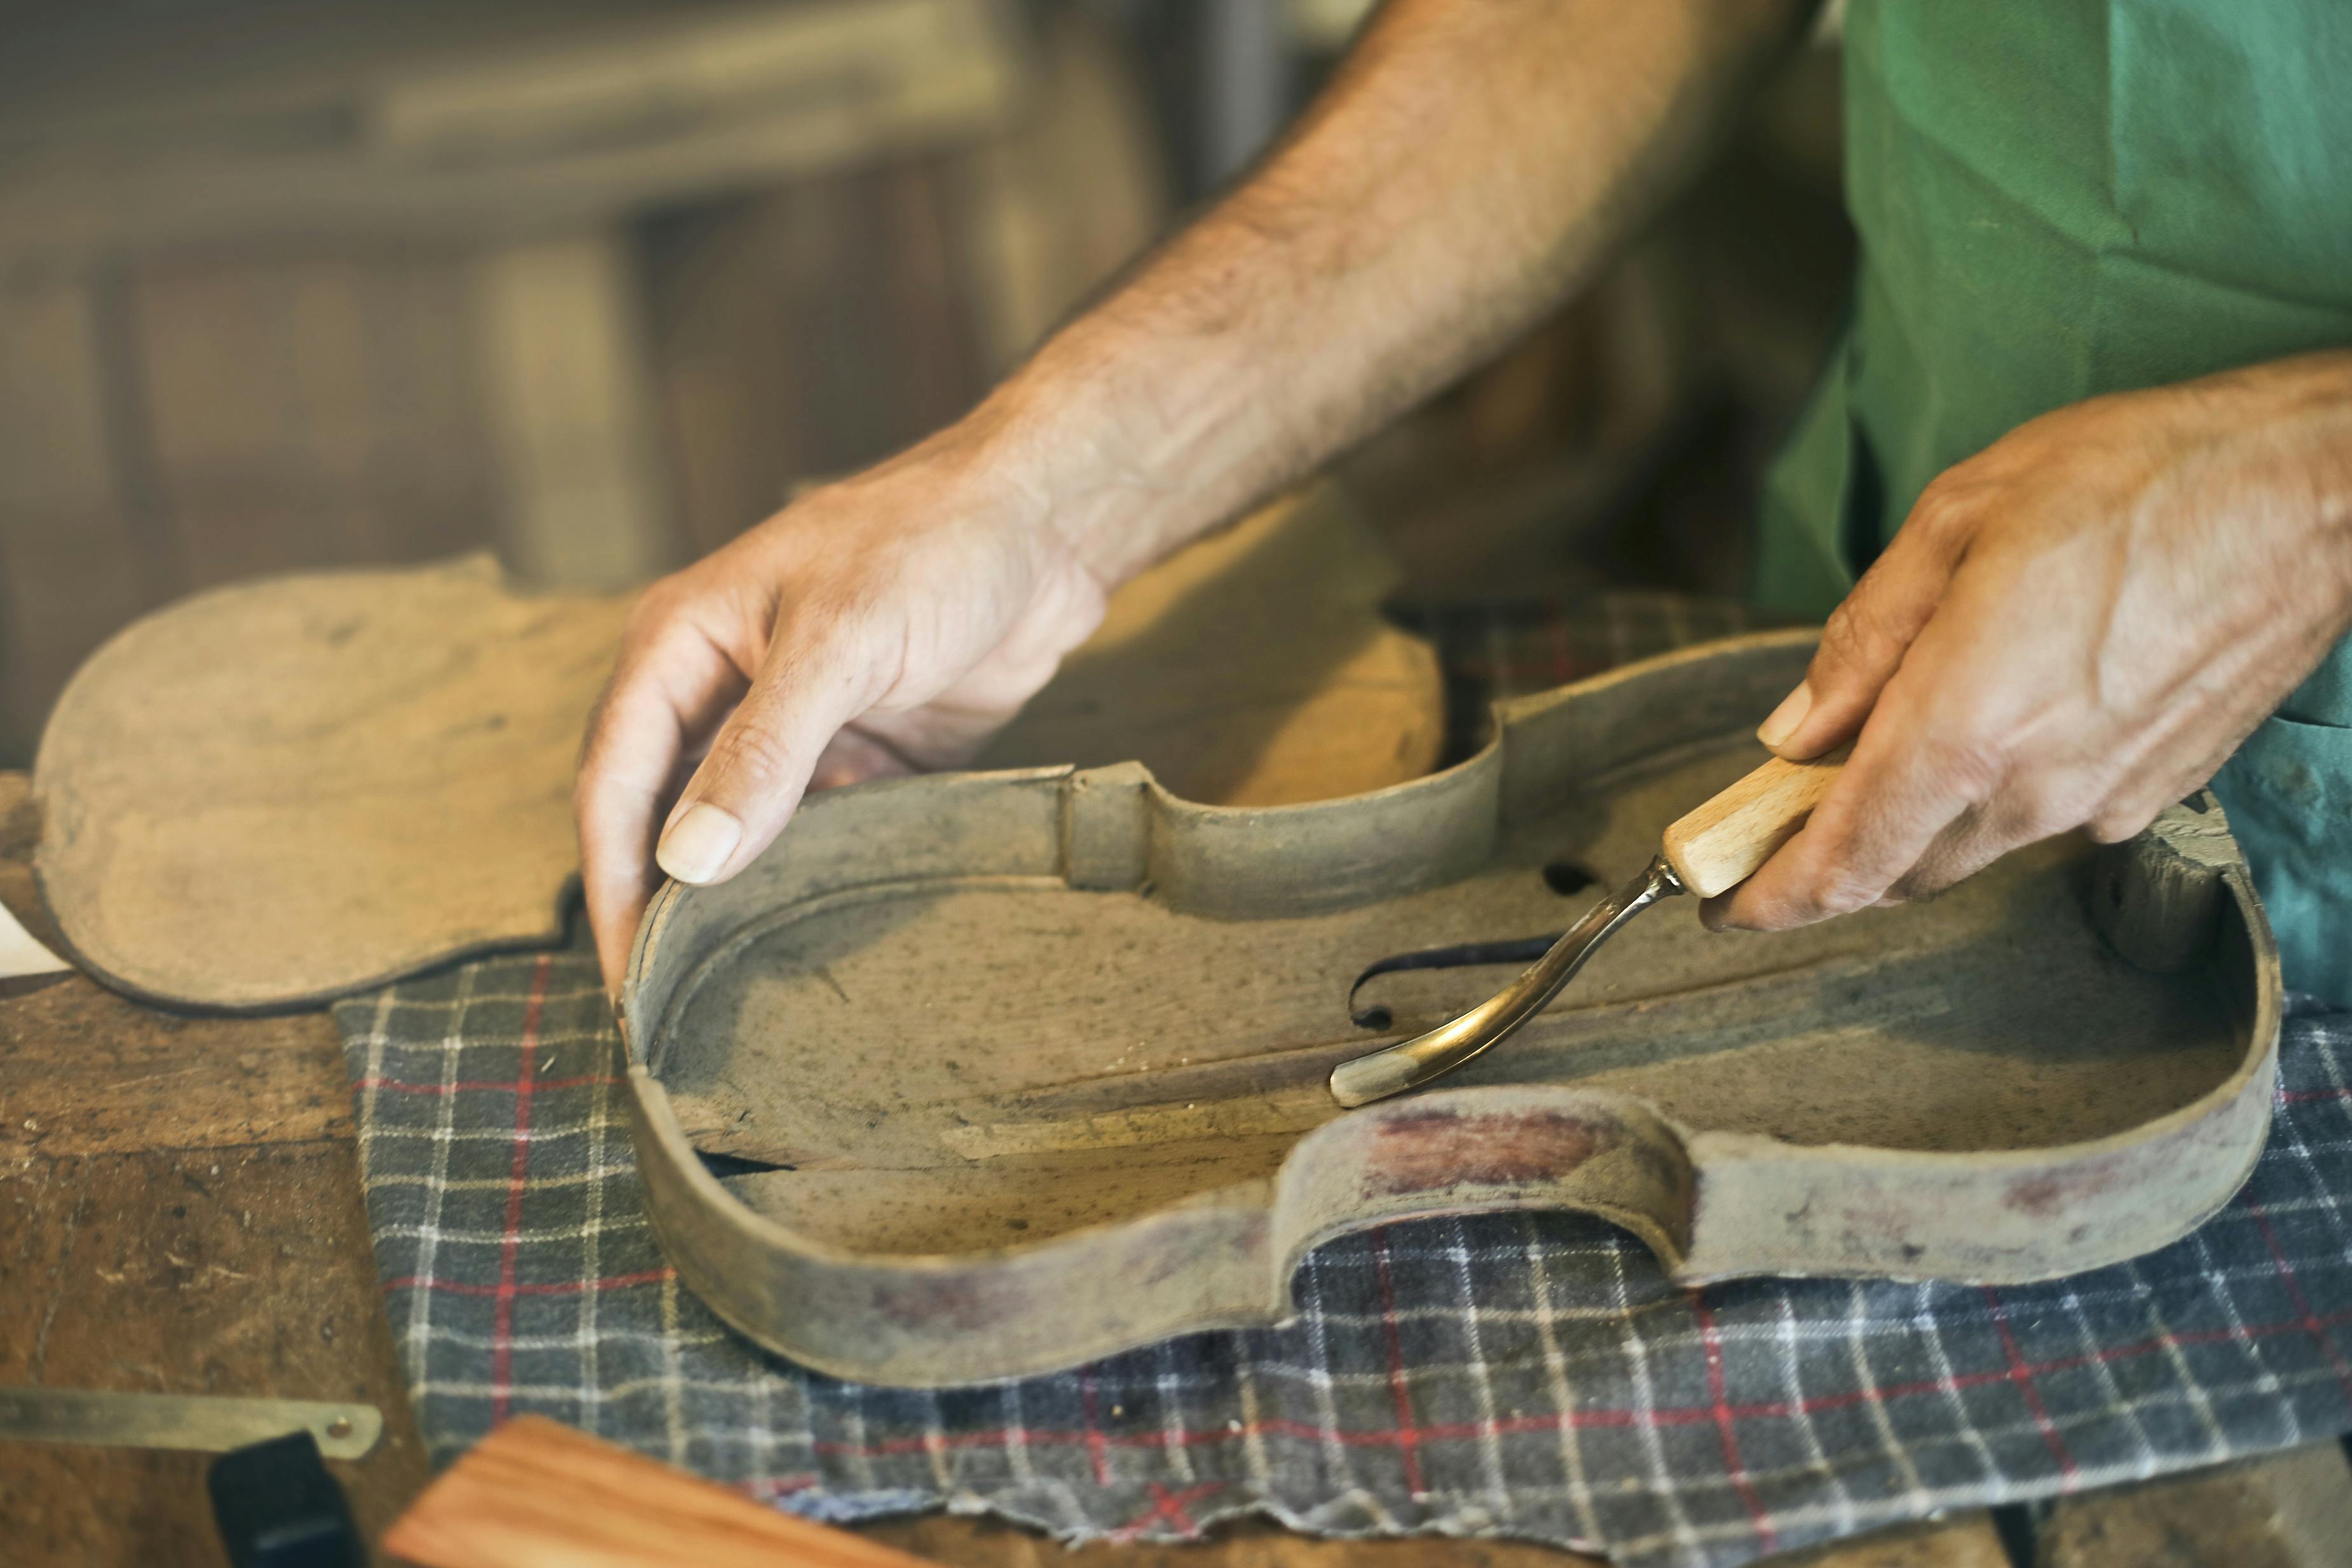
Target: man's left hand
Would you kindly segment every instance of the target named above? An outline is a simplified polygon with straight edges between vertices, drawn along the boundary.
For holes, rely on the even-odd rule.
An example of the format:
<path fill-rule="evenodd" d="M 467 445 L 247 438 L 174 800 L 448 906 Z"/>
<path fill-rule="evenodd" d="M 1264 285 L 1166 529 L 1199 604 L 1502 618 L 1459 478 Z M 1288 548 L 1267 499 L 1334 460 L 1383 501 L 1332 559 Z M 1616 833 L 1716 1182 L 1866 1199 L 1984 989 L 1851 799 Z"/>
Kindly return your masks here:
<path fill-rule="evenodd" d="M 1780 929 L 1936 892 L 2021 845 L 2081 827 L 2104 842 L 2123 840 L 2205 782 L 2352 625 L 2352 353 L 2332 353 L 2071 405 L 2030 422 L 1937 478 L 1892 542 L 1830 620 L 1806 680 L 1758 732 L 1784 758 L 1811 758 L 1858 735 L 1850 763 L 1805 827 L 1744 885 L 1707 904 L 1703 915 L 1717 928 Z"/>

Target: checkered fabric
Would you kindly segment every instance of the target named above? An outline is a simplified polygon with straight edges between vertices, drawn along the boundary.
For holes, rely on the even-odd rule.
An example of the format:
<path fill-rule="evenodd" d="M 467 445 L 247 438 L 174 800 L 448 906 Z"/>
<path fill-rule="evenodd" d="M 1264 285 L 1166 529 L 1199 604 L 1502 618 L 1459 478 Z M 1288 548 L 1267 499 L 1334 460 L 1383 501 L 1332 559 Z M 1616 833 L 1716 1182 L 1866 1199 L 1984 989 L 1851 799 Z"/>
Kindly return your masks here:
<path fill-rule="evenodd" d="M 2274 1134 L 2245 1193 L 2193 1237 L 2136 1262 L 2032 1288 L 1767 1281 L 1678 1291 L 1643 1247 L 1599 1222 L 1567 1215 L 1509 1215 L 1399 1224 L 1327 1245 L 1294 1280 L 1297 1317 L 1278 1329 L 1193 1334 L 1057 1375 L 931 1394 L 856 1385 L 805 1373 L 737 1337 L 678 1285 L 649 1236 L 626 1134 L 616 1034 L 584 946 L 551 954 L 497 957 L 404 983 L 338 1007 L 355 1082 L 365 1188 L 391 1325 L 433 1458 L 446 1463 L 511 1412 L 550 1415 L 816 1516 L 840 1519 L 936 1506 L 991 1511 L 1075 1538 L 1187 1538 L 1218 1519 L 1255 1511 L 1325 1533 L 1513 1534 L 1603 1552 L 1627 1564 L 1725 1564 L 1948 1509 L 2036 1498 L 2312 1441 L 2352 1427 L 2352 1013 L 2299 1009 L 2286 1025 Z M 1502 685 L 1556 667 L 1545 612 L 1531 610 L 1480 643 Z"/>

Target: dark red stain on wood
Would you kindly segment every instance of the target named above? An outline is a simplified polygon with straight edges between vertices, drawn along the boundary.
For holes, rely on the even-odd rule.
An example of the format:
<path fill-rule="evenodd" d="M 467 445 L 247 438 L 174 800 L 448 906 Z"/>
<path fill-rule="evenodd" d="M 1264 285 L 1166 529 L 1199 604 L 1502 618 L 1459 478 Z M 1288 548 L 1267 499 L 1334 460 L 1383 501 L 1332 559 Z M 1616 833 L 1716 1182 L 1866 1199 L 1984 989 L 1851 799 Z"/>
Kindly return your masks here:
<path fill-rule="evenodd" d="M 2076 1203 L 2105 1194 L 2126 1178 L 2126 1172 L 2111 1158 L 2052 1174 L 2023 1176 L 2011 1183 L 2002 1198 L 2008 1208 L 2039 1218 L 2050 1218 L 2070 1211 Z"/>
<path fill-rule="evenodd" d="M 1434 1108 L 1394 1113 L 1381 1121 L 1374 1139 L 1368 1186 L 1376 1194 L 1397 1196 L 1466 1186 L 1508 1186 L 1558 1177 L 1623 1141 L 1623 1131 L 1612 1123 L 1569 1112 L 1477 1113 Z"/>
<path fill-rule="evenodd" d="M 876 1316 L 894 1327 L 917 1331 L 938 1328 L 973 1332 L 992 1329 L 1034 1310 L 1039 1304 L 1030 1292 L 971 1269 L 892 1281 L 877 1285 L 871 1302 Z"/>

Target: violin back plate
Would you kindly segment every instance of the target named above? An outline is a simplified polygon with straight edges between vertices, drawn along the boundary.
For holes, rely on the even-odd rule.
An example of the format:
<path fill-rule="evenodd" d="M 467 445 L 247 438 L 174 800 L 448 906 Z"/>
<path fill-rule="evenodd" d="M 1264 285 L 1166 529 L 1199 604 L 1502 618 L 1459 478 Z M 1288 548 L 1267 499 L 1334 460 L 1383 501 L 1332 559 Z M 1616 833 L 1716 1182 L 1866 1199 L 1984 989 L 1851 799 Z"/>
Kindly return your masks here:
<path fill-rule="evenodd" d="M 459 956 L 562 940 L 561 894 L 575 866 L 569 785 L 583 723 L 612 665 L 627 598 L 514 591 L 487 556 L 422 566 L 289 575 L 207 591 L 141 620 L 107 643 L 76 673 L 47 725 L 33 776 L 43 824 L 36 862 L 45 898 L 80 967 L 116 989 L 164 1005 L 254 1012 L 312 1004 Z"/>
<path fill-rule="evenodd" d="M 1449 771 L 1341 800 L 1278 807 L 1206 807 L 1175 797 L 1133 763 L 899 779 L 813 799 L 771 851 L 727 885 L 664 890 L 642 926 L 624 999 L 635 1134 L 655 1229 L 685 1280 L 747 1334 L 818 1370 L 866 1381 L 929 1386 L 1040 1372 L 1187 1330 L 1279 1321 L 1303 1253 L 1340 1231 L 1415 1216 L 1507 1208 L 1576 1208 L 1636 1234 L 1682 1282 L 1769 1273 L 2024 1281 L 2110 1263 L 2174 1240 L 2234 1194 L 2266 1135 L 2281 996 L 2274 946 L 2240 857 L 2210 799 L 2176 808 L 2125 846 L 2054 841 L 2017 853 L 1939 898 L 1777 936 L 1706 934 L 1684 899 L 1631 924 L 1541 1018 L 1435 1089 L 1347 1113 L 1324 1084 L 1338 1061 L 1423 1030 L 1492 993 L 1511 971 L 1482 967 L 1384 974 L 1365 988 L 1385 1024 L 1351 1023 L 1347 987 L 1370 962 L 1403 950 L 1554 931 L 1653 855 L 1664 825 L 1759 759 L 1748 727 L 1802 674 L 1811 634 L 1773 632 L 1668 655 L 1498 708 L 1495 742 Z"/>

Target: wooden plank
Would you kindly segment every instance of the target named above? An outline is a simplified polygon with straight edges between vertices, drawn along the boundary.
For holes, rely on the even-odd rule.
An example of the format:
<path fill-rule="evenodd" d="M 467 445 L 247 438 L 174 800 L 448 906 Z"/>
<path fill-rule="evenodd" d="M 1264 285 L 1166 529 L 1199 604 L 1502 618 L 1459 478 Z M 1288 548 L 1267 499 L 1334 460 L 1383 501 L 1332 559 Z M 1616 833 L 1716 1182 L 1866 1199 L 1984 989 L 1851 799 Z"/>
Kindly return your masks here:
<path fill-rule="evenodd" d="M 981 293 L 982 354 L 990 378 L 1004 375 L 1088 295 L 1160 233 L 1171 216 L 1165 173 L 1144 109 L 1144 94 L 1099 25 L 1076 9 L 1056 12 L 1046 33 L 1042 82 L 1029 115 L 970 152 L 971 174 L 957 183 L 958 211 L 951 222 L 961 236 L 962 267 Z"/>
<path fill-rule="evenodd" d="M 465 329 L 466 261 L 454 251 L 312 251 L 156 263 L 133 268 L 127 287 L 139 385 L 162 508 L 193 585 L 212 585 L 288 570 L 428 559 L 488 542 L 490 506 L 482 403 Z"/>
<path fill-rule="evenodd" d="M 656 369 L 686 528 L 698 551 L 714 548 L 780 508 L 799 481 L 861 467 L 914 442 L 957 416 L 986 389 L 979 360 L 977 307 L 944 214 L 950 185 L 966 176 L 963 160 L 927 160 L 806 182 L 755 197 L 687 213 L 652 225 L 646 262 Z"/>
<path fill-rule="evenodd" d="M 364 306 L 373 359 L 372 413 L 378 444 L 370 466 L 369 491 L 377 500 L 383 525 L 372 560 L 425 561 L 488 548 L 491 542 L 497 497 L 482 393 L 477 376 L 478 350 L 471 311 L 474 281 L 468 252 L 406 248 L 387 251 Z"/>
<path fill-rule="evenodd" d="M 2035 1568 L 2340 1568 L 2352 1562 L 2352 1470 L 2341 1444 L 2325 1441 L 2289 1451 L 2273 1458 L 2058 1500 L 2036 1528 Z"/>
<path fill-rule="evenodd" d="M 509 568 L 526 582 L 554 588 L 618 589 L 642 582 L 673 564 L 682 554 L 657 447 L 634 248 L 625 232 L 617 229 L 523 243 L 488 252 L 477 266 L 477 308 L 481 335 L 481 371 L 498 471 L 500 551 Z"/>
<path fill-rule="evenodd" d="M 349 502 L 311 473 L 303 428 L 310 420 L 349 427 L 350 388 L 361 376 L 345 330 L 351 313 L 351 280 L 314 269 L 306 280 L 271 265 L 216 263 L 143 268 L 129 286 L 158 481 L 192 587 L 211 586 L 276 570 L 345 563 L 354 559 Z M 298 333 L 289 298 L 299 292 L 310 296 L 308 335 Z M 314 372 L 305 378 L 293 361 L 299 351 Z"/>
<path fill-rule="evenodd" d="M 908 434 L 891 436 L 894 446 L 922 437 L 963 414 L 990 384 L 982 366 L 974 283 L 961 273 L 951 247 L 950 212 L 956 187 L 965 173 L 960 158 L 937 157 L 894 165 L 881 172 L 879 189 L 890 289 L 889 317 L 900 333 L 898 415 Z M 1082 212 L 1110 193 L 1081 189 L 1064 193 L 1070 206 Z"/>
<path fill-rule="evenodd" d="M 800 466 L 787 477 L 799 480 L 847 472 L 868 465 L 920 434 L 898 411 L 903 403 L 898 382 L 910 368 L 899 327 L 891 319 L 890 264 L 882 261 L 891 242 L 879 199 L 887 175 L 862 170 L 804 182 L 777 194 L 782 222 L 775 228 L 782 355 L 802 386 L 795 439 Z"/>
<path fill-rule="evenodd" d="M 919 1560 L 873 1540 L 787 1514 L 744 1495 L 542 1417 L 523 1415 L 499 1427 L 435 1482 L 396 1522 L 383 1540 L 386 1551 L 430 1568 L 768 1568 L 783 1563 L 808 1568 L 924 1568 Z"/>
<path fill-rule="evenodd" d="M 806 436 L 810 415 L 803 403 L 823 392 L 815 375 L 801 363 L 791 338 L 792 315 L 811 293 L 795 276 L 791 230 L 809 210 L 790 193 L 774 193 L 667 216 L 646 225 L 645 259 L 655 364 L 681 522 L 695 554 L 712 550 L 780 508 L 794 478 L 815 470 Z"/>
<path fill-rule="evenodd" d="M 0 763 L 28 759 L 50 703 L 75 666 L 102 638 L 147 606 L 157 596 L 117 482 L 100 333 L 99 290 L 81 278 L 0 281 Z"/>
<path fill-rule="evenodd" d="M 14 151 L 0 193 L 0 256 L 55 263 L 270 236 L 520 235 L 604 225 L 647 206 L 720 194 L 971 139 L 1013 114 L 1024 96 L 1024 40 L 997 0 L 834 0 L 822 4 L 477 5 L 441 0 L 379 16 L 367 6 L 304 13 L 298 27 L 199 13 L 153 18 L 137 29 L 52 22 L 0 54 L 0 136 Z"/>
<path fill-rule="evenodd" d="M 317 1012 L 247 1019 L 168 1014 L 127 1001 L 79 975 L 35 986 L 0 1006 L 0 1060 L 8 1065 L 0 1130 L 0 1169 L 22 1160 L 169 1150 L 192 1152 L 353 1137 L 350 1089 L 336 1030 L 329 1016 Z"/>

